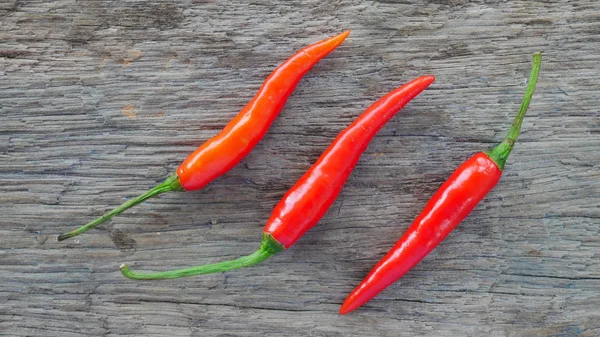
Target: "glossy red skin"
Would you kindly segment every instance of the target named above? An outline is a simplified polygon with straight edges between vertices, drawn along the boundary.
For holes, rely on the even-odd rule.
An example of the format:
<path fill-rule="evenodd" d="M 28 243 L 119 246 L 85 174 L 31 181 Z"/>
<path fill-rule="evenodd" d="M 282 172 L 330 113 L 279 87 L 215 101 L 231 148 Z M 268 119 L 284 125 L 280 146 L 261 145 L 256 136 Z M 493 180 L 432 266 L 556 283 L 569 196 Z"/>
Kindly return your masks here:
<path fill-rule="evenodd" d="M 244 158 L 263 137 L 274 120 L 280 112 L 301 78 L 320 60 L 341 44 L 348 35 L 349 30 L 339 35 L 314 44 L 302 49 L 274 70 L 272 74 L 267 78 L 255 96 L 224 128 L 221 132 L 203 144 L 184 160 L 177 170 L 180 184 L 186 191 L 200 189 L 218 177 L 230 170 Z"/>
<path fill-rule="evenodd" d="M 349 126 L 340 133 L 314 164 L 284 196 L 280 202 L 276 205 L 272 214 L 265 227 L 264 232 L 269 234 L 286 248 L 291 246 L 307 231 L 319 221 L 333 203 L 342 189 L 345 182 L 361 156 L 376 133 L 403 107 L 411 100 L 430 85 L 434 80 L 434 76 L 422 76 L 394 90 L 373 104 Z"/>
<path fill-rule="evenodd" d="M 396 244 L 376 265 L 362 282 L 355 288 L 342 305 L 339 313 L 344 314 L 356 309 L 374 297 L 384 289 L 396 281 L 417 264 L 441 242 L 474 208 L 497 183 L 500 179 L 502 172 L 494 162 L 484 153 L 480 152 L 471 157 L 460 166 L 456 170 L 431 198 L 423 210 Z"/>

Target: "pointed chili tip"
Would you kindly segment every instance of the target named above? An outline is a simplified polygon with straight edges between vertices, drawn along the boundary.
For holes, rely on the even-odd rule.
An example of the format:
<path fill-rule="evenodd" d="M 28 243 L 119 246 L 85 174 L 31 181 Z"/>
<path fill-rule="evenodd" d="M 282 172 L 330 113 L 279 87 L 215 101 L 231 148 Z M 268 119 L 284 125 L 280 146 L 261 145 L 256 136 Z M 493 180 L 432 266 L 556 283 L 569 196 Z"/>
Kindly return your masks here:
<path fill-rule="evenodd" d="M 348 309 L 343 306 L 342 306 L 339 311 L 340 316 L 341 315 L 344 315 L 348 313 L 349 311 Z"/>
<path fill-rule="evenodd" d="M 340 44 L 347 38 L 350 33 L 350 30 L 347 30 L 329 39 L 329 41 L 335 41 L 335 44 L 336 46 Z"/>
<path fill-rule="evenodd" d="M 421 78 L 428 84 L 426 85 L 428 85 L 432 84 L 435 80 L 435 76 L 431 75 L 426 75 Z"/>
<path fill-rule="evenodd" d="M 342 305 L 339 311 L 340 315 L 344 315 L 356 309 L 356 307 L 351 306 L 349 302 L 349 299 L 347 298 Z"/>

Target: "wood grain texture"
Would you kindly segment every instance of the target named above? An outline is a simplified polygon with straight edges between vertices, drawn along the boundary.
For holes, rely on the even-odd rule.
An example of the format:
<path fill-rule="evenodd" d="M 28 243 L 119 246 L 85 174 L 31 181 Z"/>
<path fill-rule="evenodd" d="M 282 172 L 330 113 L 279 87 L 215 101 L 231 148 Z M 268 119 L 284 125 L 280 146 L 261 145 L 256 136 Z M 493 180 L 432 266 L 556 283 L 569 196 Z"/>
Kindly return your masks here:
<path fill-rule="evenodd" d="M 600 86 L 600 3 L 594 0 L 568 1 L 276 1 L 271 3 L 227 1 L 38 1 L 1 0 L 0 10 L 0 336 L 448 336 L 600 336 L 600 113 L 597 104 Z M 417 75 L 431 73 L 438 78 L 432 87 L 414 100 L 380 132 L 362 158 L 340 196 L 323 220 L 291 249 L 247 270 L 168 281 L 136 282 L 122 278 L 117 267 L 125 261 L 138 270 L 160 270 L 219 261 L 249 253 L 257 249 L 261 230 L 274 205 L 328 145 L 332 138 L 377 98 Z M 400 236 L 440 184 L 467 157 L 500 141 L 517 111 L 528 76 L 531 54 L 541 49 L 544 56 L 540 80 L 518 142 L 499 185 L 439 247 L 410 273 L 360 310 L 344 317 L 336 314 L 343 299 Z M 351 28 L 348 40 L 304 77 L 266 137 L 240 165 L 199 192 L 163 194 L 72 240 L 56 243 L 56 235 L 74 228 L 163 180 L 194 148 L 216 133 L 253 95 L 272 69 L 302 46 Z"/>

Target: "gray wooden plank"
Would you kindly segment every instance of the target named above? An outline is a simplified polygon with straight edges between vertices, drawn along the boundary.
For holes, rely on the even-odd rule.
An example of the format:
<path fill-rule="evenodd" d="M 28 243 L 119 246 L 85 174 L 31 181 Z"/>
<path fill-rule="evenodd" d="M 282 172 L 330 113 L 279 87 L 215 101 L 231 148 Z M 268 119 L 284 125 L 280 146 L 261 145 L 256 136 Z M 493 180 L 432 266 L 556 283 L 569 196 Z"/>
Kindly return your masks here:
<path fill-rule="evenodd" d="M 600 5 L 594 0 L 568 1 L 287 1 L 245 3 L 236 1 L 11 1 L 0 2 L 0 286 L 0 335 L 13 336 L 257 336 L 600 336 L 600 170 L 600 114 L 598 110 Z M 365 153 L 340 196 L 322 221 L 291 249 L 254 268 L 221 274 L 158 282 L 134 282 L 121 277 L 117 266 L 124 261 L 141 270 L 161 270 L 229 259 L 257 249 L 261 228 L 275 203 L 324 150 L 334 136 L 377 98 L 416 75 L 434 73 L 438 80 L 385 126 Z M 544 58 L 540 80 L 521 135 L 500 183 L 487 198 L 424 262 L 360 310 L 346 317 L 336 314 L 344 298 L 400 236 L 440 184 L 469 155 L 498 143 L 517 111 L 528 76 L 531 53 L 542 50 Z M 251 98 L 269 72 L 298 48 L 348 29 L 353 30 L 347 41 L 305 76 L 265 138 L 241 164 L 200 192 L 165 194 L 118 216 L 109 223 L 69 241 L 56 243 L 56 235 L 74 228 L 164 179 L 193 149 L 216 133 Z"/>

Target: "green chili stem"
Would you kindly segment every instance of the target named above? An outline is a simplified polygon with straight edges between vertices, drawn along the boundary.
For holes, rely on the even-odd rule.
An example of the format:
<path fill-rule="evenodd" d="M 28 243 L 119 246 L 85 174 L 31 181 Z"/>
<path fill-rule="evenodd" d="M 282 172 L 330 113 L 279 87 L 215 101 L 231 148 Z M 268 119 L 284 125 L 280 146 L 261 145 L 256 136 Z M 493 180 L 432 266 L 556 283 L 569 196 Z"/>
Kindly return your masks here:
<path fill-rule="evenodd" d="M 263 233 L 261 245 L 260 249 L 251 254 L 234 260 L 199 266 L 192 267 L 176 270 L 162 272 L 148 273 L 139 273 L 130 271 L 128 265 L 124 264 L 120 265 L 120 270 L 123 275 L 128 278 L 138 280 L 174 279 L 182 277 L 223 272 L 255 265 L 265 260 L 271 256 L 286 249 L 281 244 L 268 233 Z"/>
<path fill-rule="evenodd" d="M 148 191 L 139 196 L 129 200 L 121 205 L 106 213 L 91 222 L 72 231 L 62 234 L 58 238 L 58 242 L 66 239 L 83 233 L 90 229 L 94 228 L 129 208 L 138 204 L 150 198 L 163 193 L 173 191 L 184 191 L 184 190 L 180 183 L 177 175 L 173 174 L 166 179 L 165 181 Z"/>
<path fill-rule="evenodd" d="M 513 148 L 521 129 L 522 122 L 526 113 L 533 94 L 535 89 L 540 69 L 541 59 L 541 53 L 538 52 L 533 55 L 533 62 L 528 85 L 518 114 L 515 118 L 507 134 L 501 143 L 492 150 L 487 152 L 487 155 L 497 164 L 499 169 L 503 170 L 504 166 L 509 155 Z"/>

